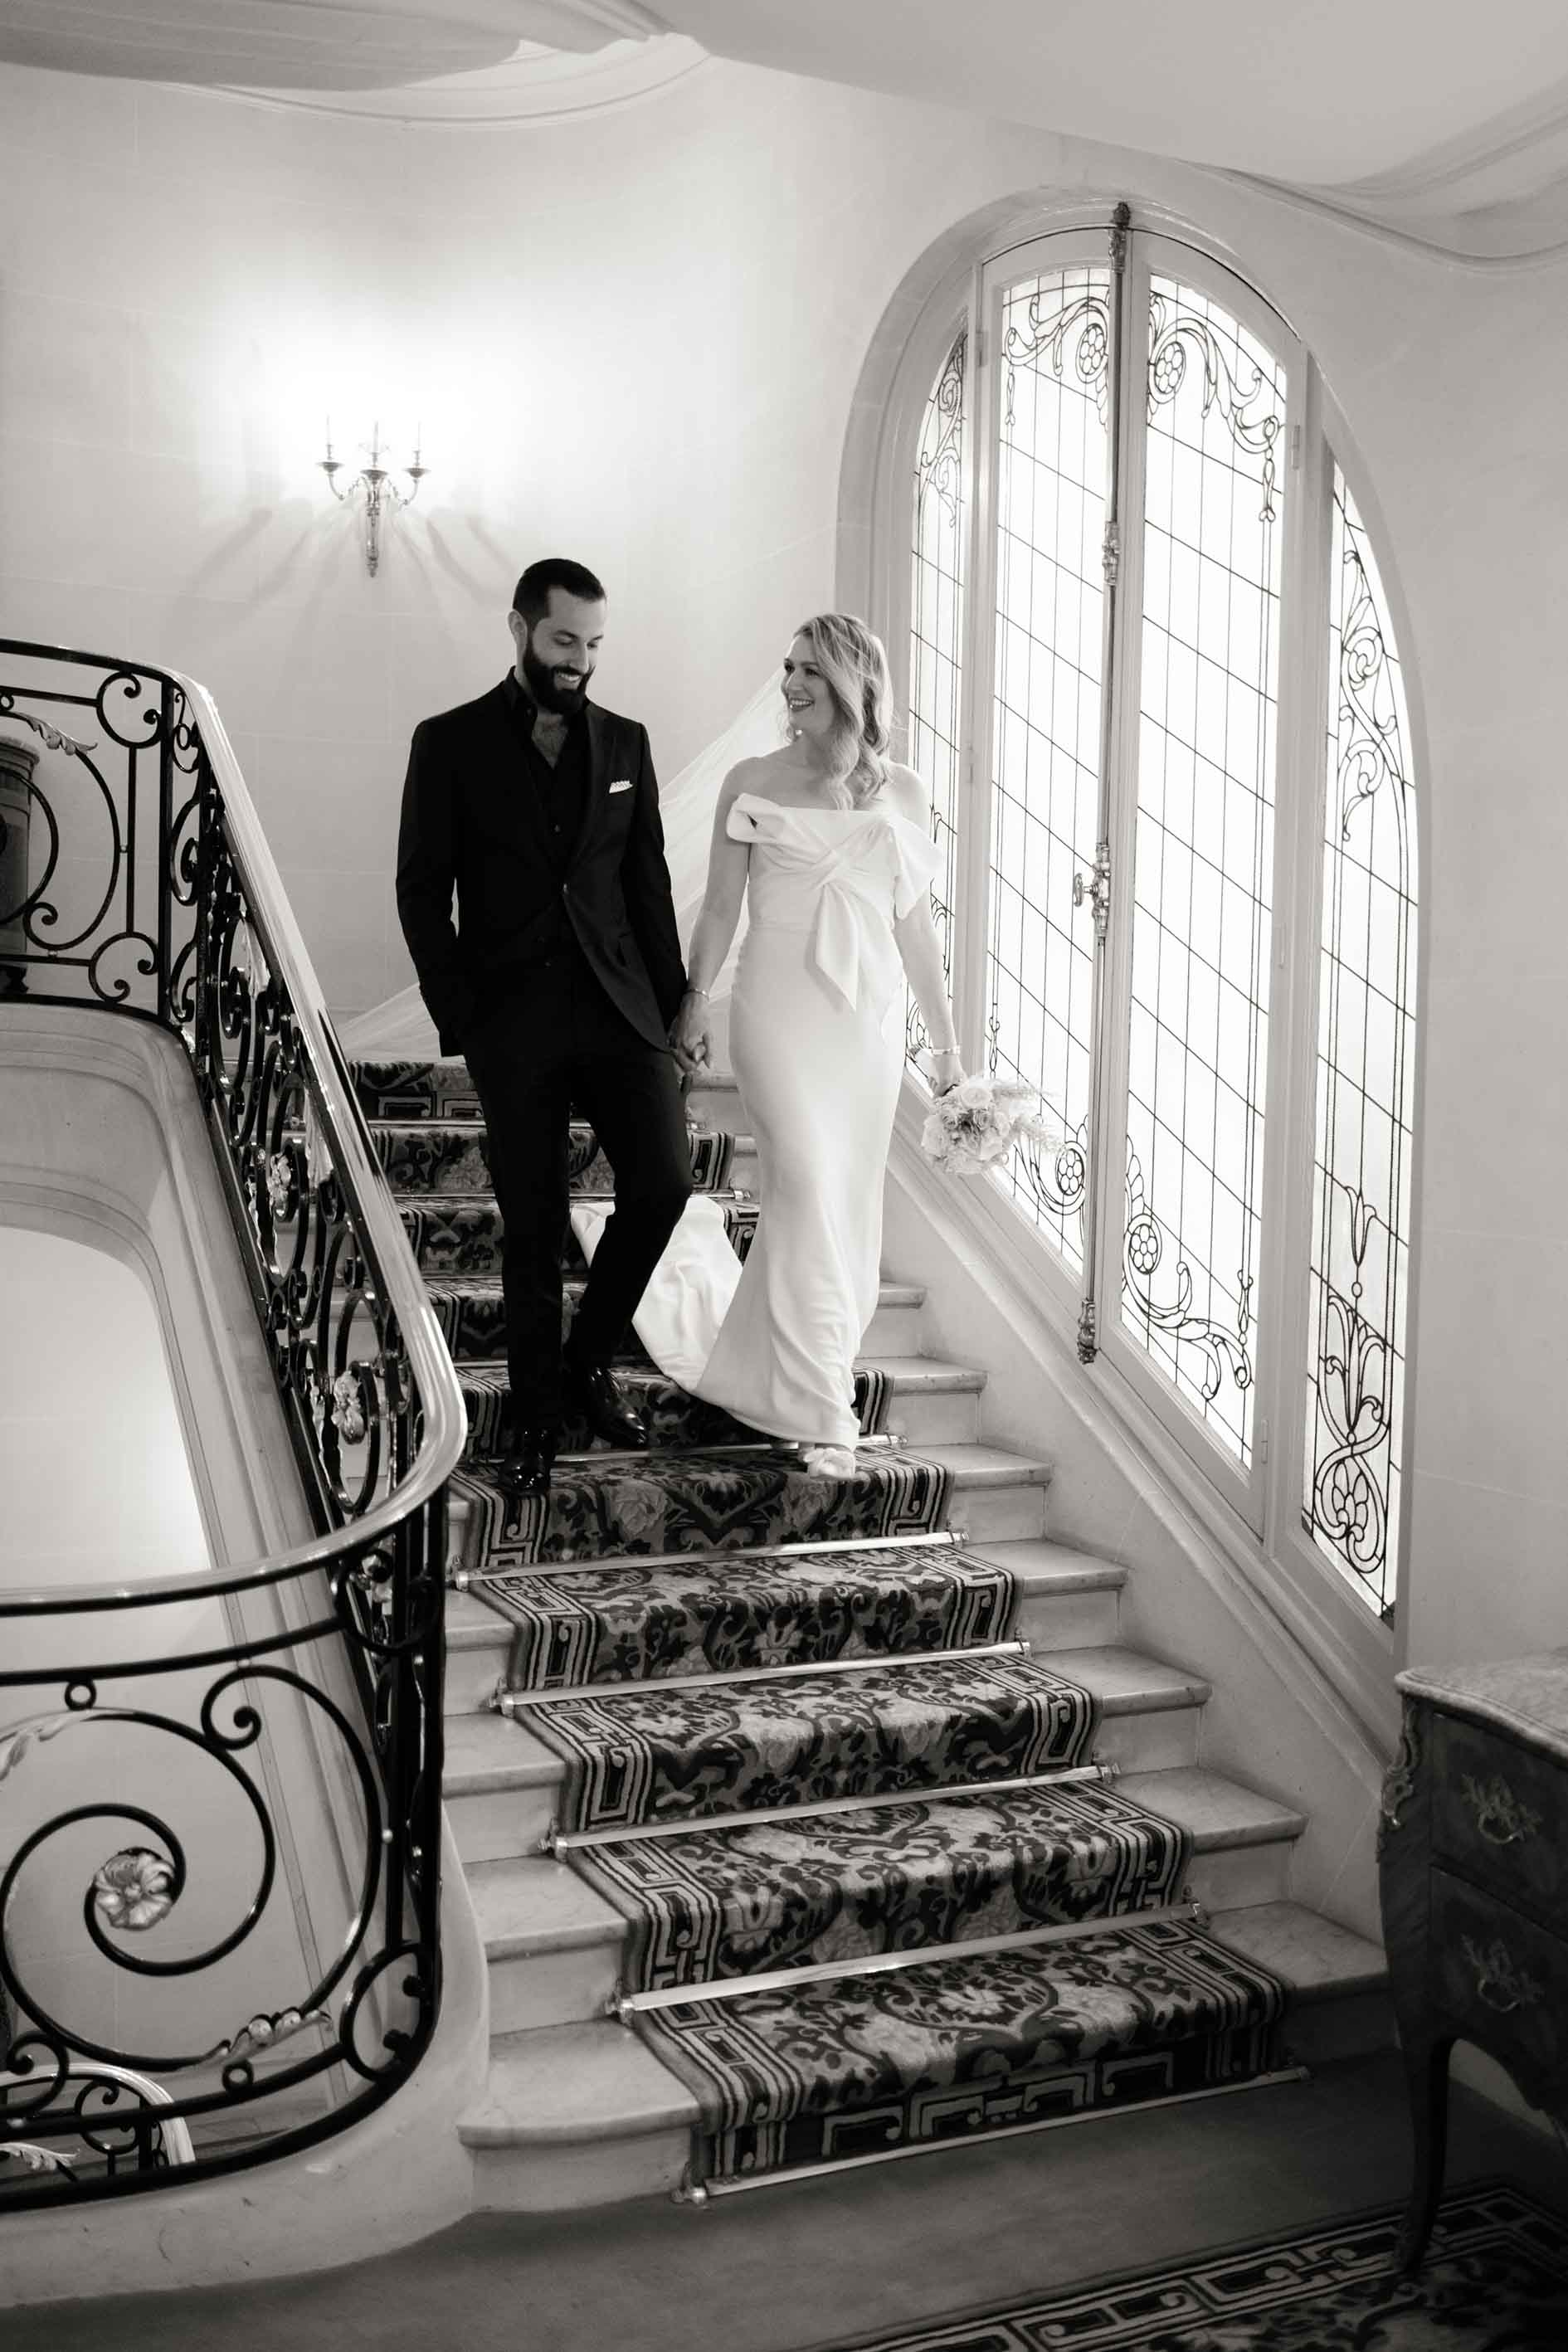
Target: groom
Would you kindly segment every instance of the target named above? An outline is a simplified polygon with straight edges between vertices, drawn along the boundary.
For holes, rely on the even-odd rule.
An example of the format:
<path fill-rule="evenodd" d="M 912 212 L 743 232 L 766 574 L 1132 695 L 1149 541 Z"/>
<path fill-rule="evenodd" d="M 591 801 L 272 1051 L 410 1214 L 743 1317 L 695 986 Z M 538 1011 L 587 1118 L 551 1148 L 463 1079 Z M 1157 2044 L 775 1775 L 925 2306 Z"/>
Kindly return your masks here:
<path fill-rule="evenodd" d="M 515 1449 L 501 1472 L 513 1492 L 545 1493 L 568 1409 L 613 1446 L 643 1448 L 647 1438 L 608 1371 L 609 1360 L 690 1192 L 690 1161 L 677 1071 L 666 1041 L 686 987 L 647 730 L 586 699 L 607 614 L 604 585 L 580 563 L 548 558 L 523 571 L 509 617 L 516 665 L 490 692 L 416 728 L 403 802 L 396 886 L 400 921 L 443 1051 L 462 1054 L 481 1101 L 491 1174 L 504 1226 L 502 1276 Z M 568 1217 L 567 1127 L 573 1106 L 590 1121 L 614 1171 L 616 1197 L 566 1347 L 563 1350 L 561 1252 Z"/>

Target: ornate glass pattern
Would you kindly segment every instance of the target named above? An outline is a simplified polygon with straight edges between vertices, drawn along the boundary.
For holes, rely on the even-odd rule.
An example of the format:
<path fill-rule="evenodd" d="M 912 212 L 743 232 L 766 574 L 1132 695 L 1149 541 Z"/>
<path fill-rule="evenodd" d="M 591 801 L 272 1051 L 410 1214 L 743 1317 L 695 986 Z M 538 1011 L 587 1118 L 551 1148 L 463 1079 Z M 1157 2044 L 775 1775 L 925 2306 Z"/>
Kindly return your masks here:
<path fill-rule="evenodd" d="M 1122 1322 L 1222 1447 L 1246 1470 L 1250 1459 L 1268 1024 L 1283 484 L 1275 452 L 1286 418 L 1286 374 L 1265 346 L 1211 299 L 1157 275 L 1152 281 L 1149 329 L 1141 680 L 1130 1016 Z"/>
<path fill-rule="evenodd" d="M 1088 1177 L 1086 1140 L 1092 1049 L 1093 921 L 1087 909 L 1074 918 L 1073 876 L 1093 866 L 1099 821 L 1102 677 L 1103 549 L 1109 454 L 1110 271 L 1084 265 L 1016 282 L 1004 298 L 998 391 L 1002 404 L 996 482 L 996 607 L 987 979 L 989 1071 L 1025 1078 L 1058 1108 L 1068 1139 L 1052 1160 L 1020 1150 L 1001 1171 L 1019 1210 L 1078 1271 L 1082 1265 L 1080 1211 Z"/>
<path fill-rule="evenodd" d="M 1336 467 L 1331 519 L 1324 865 L 1320 982 L 1303 1524 L 1311 1539 L 1376 1612 L 1391 1609 L 1400 1506 L 1415 1033 L 1416 858 L 1409 724 L 1391 620 L 1365 530 Z"/>
<path fill-rule="evenodd" d="M 942 949 L 944 972 L 950 979 L 955 893 L 966 518 L 963 467 L 964 383 L 968 335 L 967 325 L 955 337 L 926 405 L 915 469 L 910 654 L 910 761 L 931 787 L 932 835 L 942 856 L 931 893 L 933 915 Z M 912 992 L 908 999 L 907 1050 L 911 1058 L 929 1043 Z"/>

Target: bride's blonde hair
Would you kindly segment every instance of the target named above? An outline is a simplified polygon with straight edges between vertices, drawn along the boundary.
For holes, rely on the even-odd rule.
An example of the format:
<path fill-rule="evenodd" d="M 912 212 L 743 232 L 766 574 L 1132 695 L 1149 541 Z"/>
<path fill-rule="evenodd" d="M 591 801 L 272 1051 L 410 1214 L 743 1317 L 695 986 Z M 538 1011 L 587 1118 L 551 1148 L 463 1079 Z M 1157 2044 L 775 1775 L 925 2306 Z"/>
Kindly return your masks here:
<path fill-rule="evenodd" d="M 836 804 L 845 807 L 863 806 L 880 792 L 886 780 L 892 717 L 892 684 L 887 654 L 881 640 L 857 616 L 832 613 L 814 616 L 801 624 L 795 635 L 806 639 L 813 661 L 828 688 L 836 719 L 826 746 L 835 780 L 831 790 Z"/>

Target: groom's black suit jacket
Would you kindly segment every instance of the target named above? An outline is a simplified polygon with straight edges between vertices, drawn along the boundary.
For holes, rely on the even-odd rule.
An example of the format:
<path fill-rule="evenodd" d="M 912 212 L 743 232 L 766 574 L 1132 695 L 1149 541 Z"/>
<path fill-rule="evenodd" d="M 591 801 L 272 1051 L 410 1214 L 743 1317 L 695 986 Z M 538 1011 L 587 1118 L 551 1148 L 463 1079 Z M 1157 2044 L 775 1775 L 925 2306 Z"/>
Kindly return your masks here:
<path fill-rule="evenodd" d="M 574 842 L 557 844 L 516 715 L 517 688 L 510 678 L 472 702 L 423 721 L 415 730 L 403 802 L 395 889 L 402 926 L 443 1051 L 459 1051 L 500 990 L 516 988 L 561 940 L 563 915 L 584 959 L 618 1010 L 648 1044 L 663 1046 L 685 987 L 647 733 L 642 725 L 589 703 L 577 725 L 585 729 L 581 816 Z"/>

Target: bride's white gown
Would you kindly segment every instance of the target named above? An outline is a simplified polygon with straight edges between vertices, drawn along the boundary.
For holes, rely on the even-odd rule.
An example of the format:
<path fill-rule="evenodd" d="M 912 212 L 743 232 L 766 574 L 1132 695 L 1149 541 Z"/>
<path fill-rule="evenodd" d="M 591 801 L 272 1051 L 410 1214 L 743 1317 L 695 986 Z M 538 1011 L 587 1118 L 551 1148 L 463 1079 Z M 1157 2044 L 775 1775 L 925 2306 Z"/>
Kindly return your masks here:
<path fill-rule="evenodd" d="M 759 1158 L 763 1206 L 744 1266 L 733 1257 L 715 1202 L 694 1197 L 645 1294 L 635 1326 L 654 1360 L 680 1384 L 759 1430 L 810 1444 L 853 1446 L 858 1433 L 852 1403 L 855 1358 L 877 1305 L 884 1175 L 904 1057 L 904 981 L 892 926 L 928 891 L 938 860 L 933 843 L 884 803 L 848 810 L 800 808 L 742 792 L 730 807 L 728 833 L 749 843 L 748 927 L 736 971 L 729 1024 L 732 1067 Z M 584 1203 L 574 1209 L 574 1224 L 590 1257 L 605 1213 Z"/>

